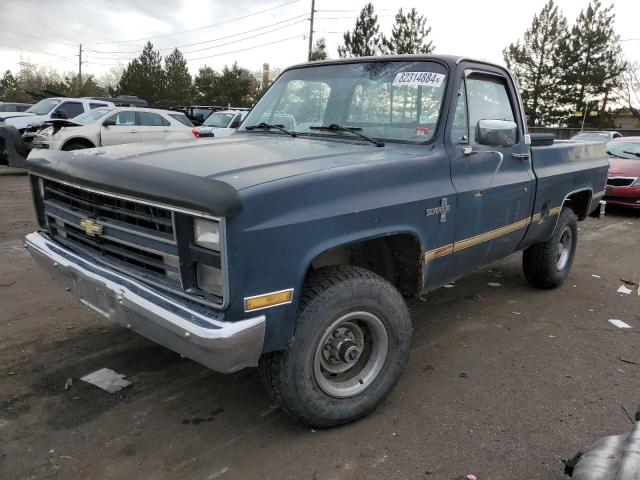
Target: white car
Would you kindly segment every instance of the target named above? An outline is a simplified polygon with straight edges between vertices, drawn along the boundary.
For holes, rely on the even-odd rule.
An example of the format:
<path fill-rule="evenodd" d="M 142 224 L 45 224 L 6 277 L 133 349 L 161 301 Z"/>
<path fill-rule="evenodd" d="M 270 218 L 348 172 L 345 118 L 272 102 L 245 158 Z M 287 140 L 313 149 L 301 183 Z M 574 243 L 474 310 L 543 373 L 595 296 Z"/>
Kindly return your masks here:
<path fill-rule="evenodd" d="M 55 123 L 37 132 L 32 144 L 32 148 L 44 148 L 58 150 L 73 150 L 103 146 L 160 141 L 187 140 L 194 140 L 198 138 L 198 134 L 190 120 L 182 113 L 156 109 L 144 108 L 118 107 L 113 109 L 105 108 L 94 109 L 70 120 L 51 122 Z"/>
<path fill-rule="evenodd" d="M 207 117 L 202 126 L 197 127 L 197 131 L 201 137 L 213 137 L 217 138 L 222 137 L 226 137 L 230 135 L 237 129 L 248 112 L 248 110 L 221 110 L 213 113 Z"/>
<path fill-rule="evenodd" d="M 113 108 L 116 106 L 112 102 L 102 101 L 86 98 L 51 97 L 40 101 L 23 112 L 8 112 L 0 114 L 0 126 L 12 126 L 18 129 L 22 133 L 27 127 L 37 125 L 49 120 L 60 119 L 70 119 L 96 108 L 108 107 Z"/>

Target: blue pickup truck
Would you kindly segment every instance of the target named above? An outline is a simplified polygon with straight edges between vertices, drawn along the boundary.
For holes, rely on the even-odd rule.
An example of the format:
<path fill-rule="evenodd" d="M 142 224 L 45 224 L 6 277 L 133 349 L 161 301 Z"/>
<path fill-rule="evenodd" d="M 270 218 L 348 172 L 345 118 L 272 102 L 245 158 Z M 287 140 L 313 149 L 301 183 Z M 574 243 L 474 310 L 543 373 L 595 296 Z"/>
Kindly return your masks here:
<path fill-rule="evenodd" d="M 398 381 L 409 357 L 412 326 L 405 298 L 419 296 L 486 264 L 522 250 L 525 278 L 536 288 L 558 288 L 568 276 L 578 240 L 577 222 L 601 211 L 608 166 L 604 144 L 565 142 L 528 134 L 517 87 L 507 69 L 486 62 L 451 56 L 423 55 L 345 59 L 303 64 L 285 69 L 231 137 L 194 144 L 140 144 L 66 152 L 39 150 L 31 153 L 28 164 L 39 229 L 25 238 L 32 257 L 85 303 L 110 320 L 222 373 L 259 365 L 266 387 L 286 413 L 312 426 L 330 427 L 358 419 L 370 412 Z"/>

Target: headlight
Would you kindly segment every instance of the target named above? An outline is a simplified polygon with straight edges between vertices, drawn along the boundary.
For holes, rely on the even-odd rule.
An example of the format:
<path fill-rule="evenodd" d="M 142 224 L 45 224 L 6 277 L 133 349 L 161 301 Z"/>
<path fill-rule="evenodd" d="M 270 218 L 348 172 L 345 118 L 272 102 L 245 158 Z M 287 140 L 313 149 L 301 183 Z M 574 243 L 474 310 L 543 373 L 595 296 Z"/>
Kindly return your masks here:
<path fill-rule="evenodd" d="M 212 250 L 219 251 L 220 249 L 220 240 L 219 223 L 217 222 L 201 219 L 194 219 L 194 243 L 199 246 Z"/>
<path fill-rule="evenodd" d="M 632 186 L 640 186 L 640 177 L 636 179 L 631 185 Z"/>
<path fill-rule="evenodd" d="M 206 265 L 198 264 L 197 267 L 197 286 L 201 289 L 221 297 L 223 296 L 222 279 L 222 273 L 220 269 Z"/>
<path fill-rule="evenodd" d="M 49 126 L 49 127 L 43 129 L 38 132 L 38 134 L 39 136 L 48 137 L 52 136 L 54 133 L 54 128 L 53 126 Z"/>
<path fill-rule="evenodd" d="M 1 120 L 0 121 L 0 127 L 5 127 L 7 125 L 6 122 L 7 121 Z"/>

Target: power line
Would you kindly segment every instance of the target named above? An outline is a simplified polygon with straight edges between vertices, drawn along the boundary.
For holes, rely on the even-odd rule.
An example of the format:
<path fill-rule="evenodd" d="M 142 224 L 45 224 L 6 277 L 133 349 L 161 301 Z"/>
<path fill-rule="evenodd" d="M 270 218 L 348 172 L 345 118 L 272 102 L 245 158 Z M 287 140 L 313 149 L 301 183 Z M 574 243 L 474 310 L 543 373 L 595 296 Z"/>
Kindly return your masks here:
<path fill-rule="evenodd" d="M 199 60 L 221 56 L 231 54 L 263 47 L 283 42 L 294 39 L 304 38 L 305 34 L 298 35 L 282 39 L 275 41 L 253 46 L 242 49 L 221 53 L 207 56 L 194 58 L 186 59 L 188 61 L 192 61 Z"/>
<path fill-rule="evenodd" d="M 39 36 L 14 31 L 2 28 L 0 28 L 0 32 L 1 31 L 13 34 L 46 41 L 53 43 L 58 43 L 58 44 L 70 47 L 76 48 L 77 45 L 70 44 L 66 43 Z"/>
<path fill-rule="evenodd" d="M 249 33 L 267 28 L 294 20 L 298 20 L 298 21 L 272 30 L 238 40 L 236 41 L 241 41 L 259 36 L 292 26 L 307 20 L 306 18 L 302 19 L 300 18 L 308 16 L 306 14 L 296 16 L 278 22 L 242 32 L 228 35 L 204 41 L 170 47 L 158 48 L 159 51 L 172 50 L 176 48 L 180 49 L 186 47 L 200 45 L 227 39 L 243 35 Z M 85 49 L 90 52 L 101 54 L 139 54 L 141 50 L 123 52 L 123 51 L 114 52 L 116 51 L 109 52 Z M 191 51 L 182 53 L 191 53 L 201 50 L 193 50 Z M 201 49 L 204 50 L 207 48 L 216 48 L 212 46 Z M 110 59 L 112 58 L 99 57 L 103 59 Z"/>
<path fill-rule="evenodd" d="M 18 50 L 24 50 L 47 55 L 54 56 L 61 58 L 65 57 L 63 56 L 65 55 L 60 55 L 51 53 L 44 51 L 30 48 L 20 47 L 15 46 L 3 43 L 0 43 L 0 45 L 6 47 Z"/>
<path fill-rule="evenodd" d="M 254 16 L 259 14 L 264 13 L 296 3 L 300 2 L 302 0 L 293 0 L 288 2 L 256 12 L 242 16 L 237 17 L 213 24 L 173 33 L 135 39 L 115 41 L 113 42 L 99 42 L 87 43 L 91 45 L 103 45 L 127 43 L 132 43 L 142 41 L 179 35 L 209 28 L 233 22 Z"/>

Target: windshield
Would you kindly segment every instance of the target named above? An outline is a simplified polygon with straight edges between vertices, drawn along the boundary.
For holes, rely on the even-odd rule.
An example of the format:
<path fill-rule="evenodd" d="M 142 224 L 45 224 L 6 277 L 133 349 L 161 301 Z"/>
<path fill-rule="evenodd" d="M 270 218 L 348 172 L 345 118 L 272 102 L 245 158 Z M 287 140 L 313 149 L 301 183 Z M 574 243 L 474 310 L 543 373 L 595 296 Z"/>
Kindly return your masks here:
<path fill-rule="evenodd" d="M 99 119 L 106 115 L 110 110 L 105 108 L 97 108 L 81 114 L 73 118 L 73 122 L 83 125 L 86 125 L 90 123 L 94 122 Z"/>
<path fill-rule="evenodd" d="M 37 115 L 44 115 L 50 112 L 54 107 L 60 103 L 60 100 L 54 99 L 44 99 L 34 105 L 27 110 L 27 112 L 36 114 Z"/>
<path fill-rule="evenodd" d="M 213 113 L 204 121 L 203 125 L 205 126 L 212 127 L 225 128 L 228 126 L 235 114 L 231 113 Z"/>
<path fill-rule="evenodd" d="M 626 141 L 613 141 L 607 143 L 606 148 L 608 154 L 613 157 L 636 160 L 640 160 L 640 141 L 636 142 Z"/>
<path fill-rule="evenodd" d="M 298 68 L 285 72 L 265 94 L 243 122 L 241 130 L 263 123 L 278 125 L 297 133 L 318 136 L 337 136 L 355 138 L 351 133 L 337 130 L 317 130 L 309 127 L 336 125 L 356 129 L 364 135 L 382 140 L 422 143 L 431 139 L 437 127 L 446 82 L 445 67 L 435 62 L 421 61 L 376 61 Z M 269 132 L 280 134 L 275 128 Z"/>

